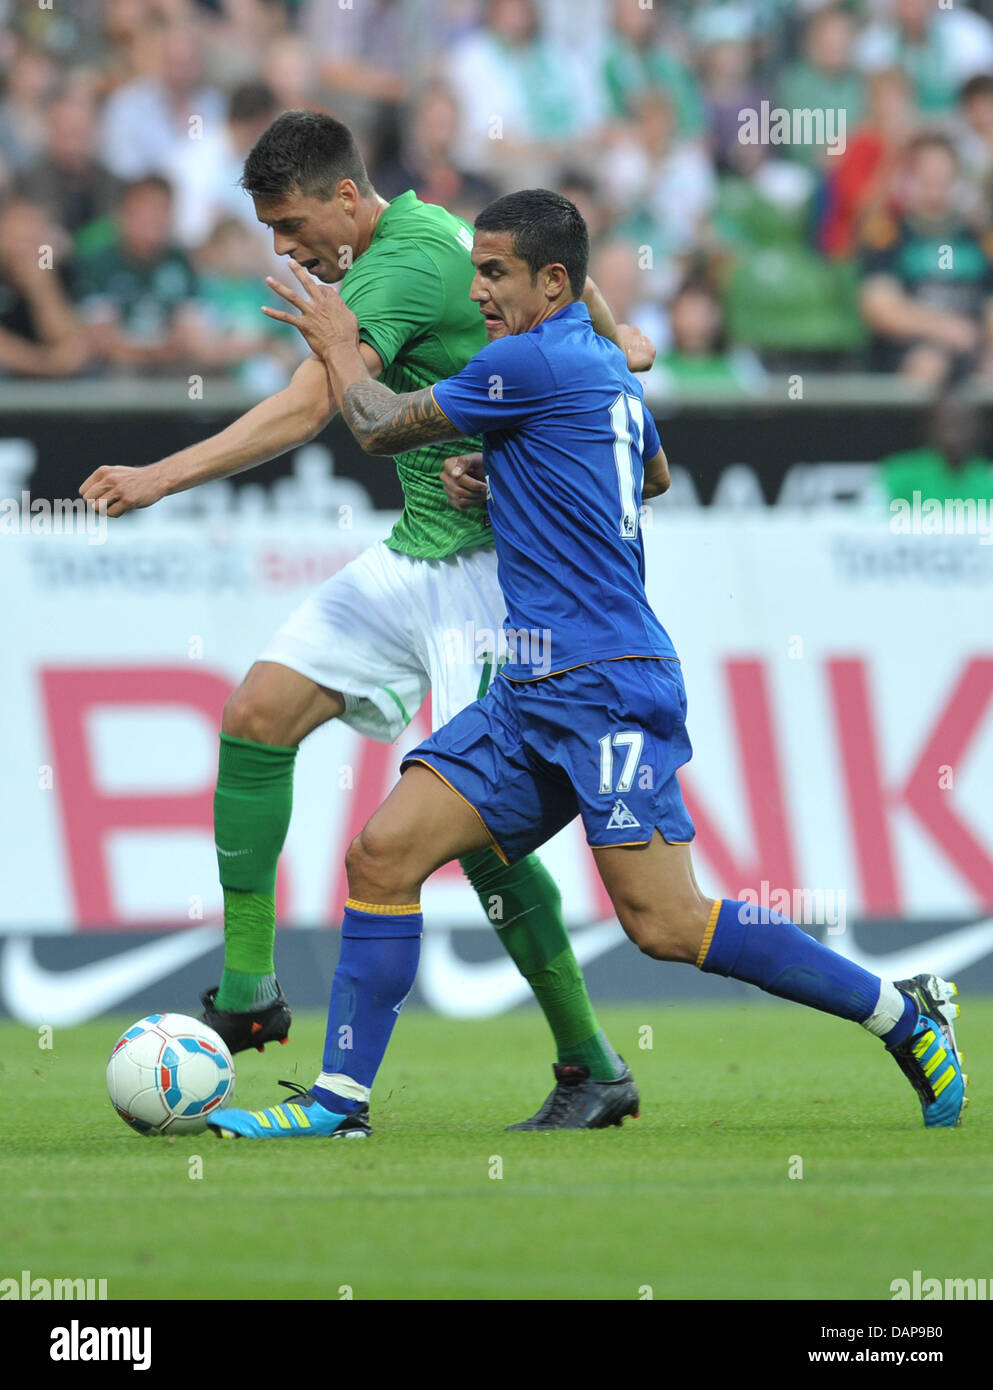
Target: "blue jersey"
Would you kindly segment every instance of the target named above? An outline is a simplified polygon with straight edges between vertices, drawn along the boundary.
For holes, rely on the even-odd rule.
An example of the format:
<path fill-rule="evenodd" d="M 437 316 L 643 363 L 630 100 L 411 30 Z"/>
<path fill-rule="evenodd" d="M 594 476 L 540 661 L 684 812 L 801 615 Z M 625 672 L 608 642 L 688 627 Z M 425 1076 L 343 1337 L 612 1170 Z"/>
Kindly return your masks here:
<path fill-rule="evenodd" d="M 509 654 L 503 673 L 512 679 L 529 680 L 592 662 L 625 657 L 674 658 L 674 646 L 646 600 L 640 517 L 643 463 L 660 451 L 658 431 L 644 404 L 642 388 L 627 367 L 623 352 L 594 331 L 586 306 L 576 301 L 525 333 L 489 342 L 458 374 L 434 386 L 434 398 L 447 417 L 467 436 L 481 434 L 499 579 L 508 609 L 506 626 Z"/>

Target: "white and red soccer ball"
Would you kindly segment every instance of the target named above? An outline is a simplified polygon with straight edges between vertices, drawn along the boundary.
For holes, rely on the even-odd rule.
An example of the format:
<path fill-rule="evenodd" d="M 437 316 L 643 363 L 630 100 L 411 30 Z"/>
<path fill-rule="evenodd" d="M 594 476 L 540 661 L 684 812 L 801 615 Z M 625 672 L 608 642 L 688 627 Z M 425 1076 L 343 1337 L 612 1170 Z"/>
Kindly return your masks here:
<path fill-rule="evenodd" d="M 192 1134 L 205 1128 L 207 1115 L 227 1102 L 235 1085 L 234 1063 L 220 1035 L 200 1021 L 178 1013 L 152 1014 L 130 1027 L 116 1042 L 107 1065 L 107 1081 L 111 1102 L 122 1119 L 140 1133 Z"/>

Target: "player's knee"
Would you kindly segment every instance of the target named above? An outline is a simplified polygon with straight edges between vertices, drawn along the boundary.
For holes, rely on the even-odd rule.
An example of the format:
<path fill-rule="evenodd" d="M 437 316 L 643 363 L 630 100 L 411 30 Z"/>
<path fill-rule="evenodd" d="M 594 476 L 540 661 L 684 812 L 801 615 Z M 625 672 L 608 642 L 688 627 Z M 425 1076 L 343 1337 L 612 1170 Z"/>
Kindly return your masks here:
<path fill-rule="evenodd" d="M 671 961 L 680 959 L 672 933 L 667 928 L 665 922 L 659 919 L 656 914 L 629 912 L 621 916 L 622 924 L 628 936 L 641 952 L 653 959 L 663 961 Z"/>
<path fill-rule="evenodd" d="M 345 863 L 350 896 L 373 902 L 386 901 L 404 887 L 402 863 L 392 836 L 368 824 L 351 843 L 346 854 Z"/>
<path fill-rule="evenodd" d="M 242 686 L 230 696 L 223 709 L 221 729 L 227 736 L 264 744 L 280 745 L 281 741 L 278 721 L 270 709 Z"/>
<path fill-rule="evenodd" d="M 706 921 L 693 909 L 661 911 L 657 906 L 630 905 L 619 908 L 618 915 L 626 933 L 640 951 L 655 960 L 680 963 L 695 963 Z"/>
<path fill-rule="evenodd" d="M 351 841 L 345 856 L 345 867 L 350 897 L 367 897 L 367 889 L 370 878 L 375 870 L 375 860 L 369 853 L 363 841 L 363 834 L 361 833 Z"/>

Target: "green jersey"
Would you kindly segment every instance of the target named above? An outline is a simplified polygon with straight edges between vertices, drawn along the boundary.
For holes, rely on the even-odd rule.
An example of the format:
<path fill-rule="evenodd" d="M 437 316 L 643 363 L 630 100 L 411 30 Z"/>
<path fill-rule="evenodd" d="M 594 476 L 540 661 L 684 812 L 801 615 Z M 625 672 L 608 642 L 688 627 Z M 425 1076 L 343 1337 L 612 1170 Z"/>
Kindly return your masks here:
<path fill-rule="evenodd" d="M 925 447 L 893 455 L 881 463 L 882 483 L 889 500 L 905 500 L 912 505 L 914 492 L 919 492 L 923 501 L 934 499 L 941 501 L 993 499 L 993 462 L 980 456 L 967 459 L 954 469 L 937 449 Z"/>
<path fill-rule="evenodd" d="M 470 257 L 473 236 L 471 226 L 441 207 L 422 203 L 411 190 L 394 199 L 378 219 L 369 249 L 357 259 L 341 281 L 341 296 L 359 320 L 361 338 L 376 351 L 383 363 L 382 381 L 396 393 L 415 392 L 457 373 L 488 341 L 479 307 L 468 298 L 474 271 Z M 479 439 L 424 446 L 397 456 L 396 463 L 405 498 L 403 512 L 386 543 L 392 548 L 417 558 L 441 559 L 461 551 L 493 544 L 486 510 L 457 511 L 447 500 L 440 476 L 446 456 L 480 449 Z"/>

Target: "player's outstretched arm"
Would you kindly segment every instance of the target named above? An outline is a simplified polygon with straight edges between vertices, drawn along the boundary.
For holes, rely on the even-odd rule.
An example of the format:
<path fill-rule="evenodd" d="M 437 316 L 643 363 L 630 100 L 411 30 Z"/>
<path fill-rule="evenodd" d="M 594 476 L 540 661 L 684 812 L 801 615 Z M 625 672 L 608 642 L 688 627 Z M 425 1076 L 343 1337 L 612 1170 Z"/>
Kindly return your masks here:
<path fill-rule="evenodd" d="M 164 497 L 258 465 L 314 438 L 335 414 L 335 404 L 325 367 L 320 360 L 312 356 L 300 364 L 286 388 L 258 404 L 222 431 L 190 447 L 144 467 L 103 465 L 90 475 L 80 487 L 80 494 L 88 503 L 106 502 L 108 516 L 117 517 L 128 511 L 148 507 Z M 369 365 L 376 371 L 382 368 L 377 355 L 367 347 Z"/>

